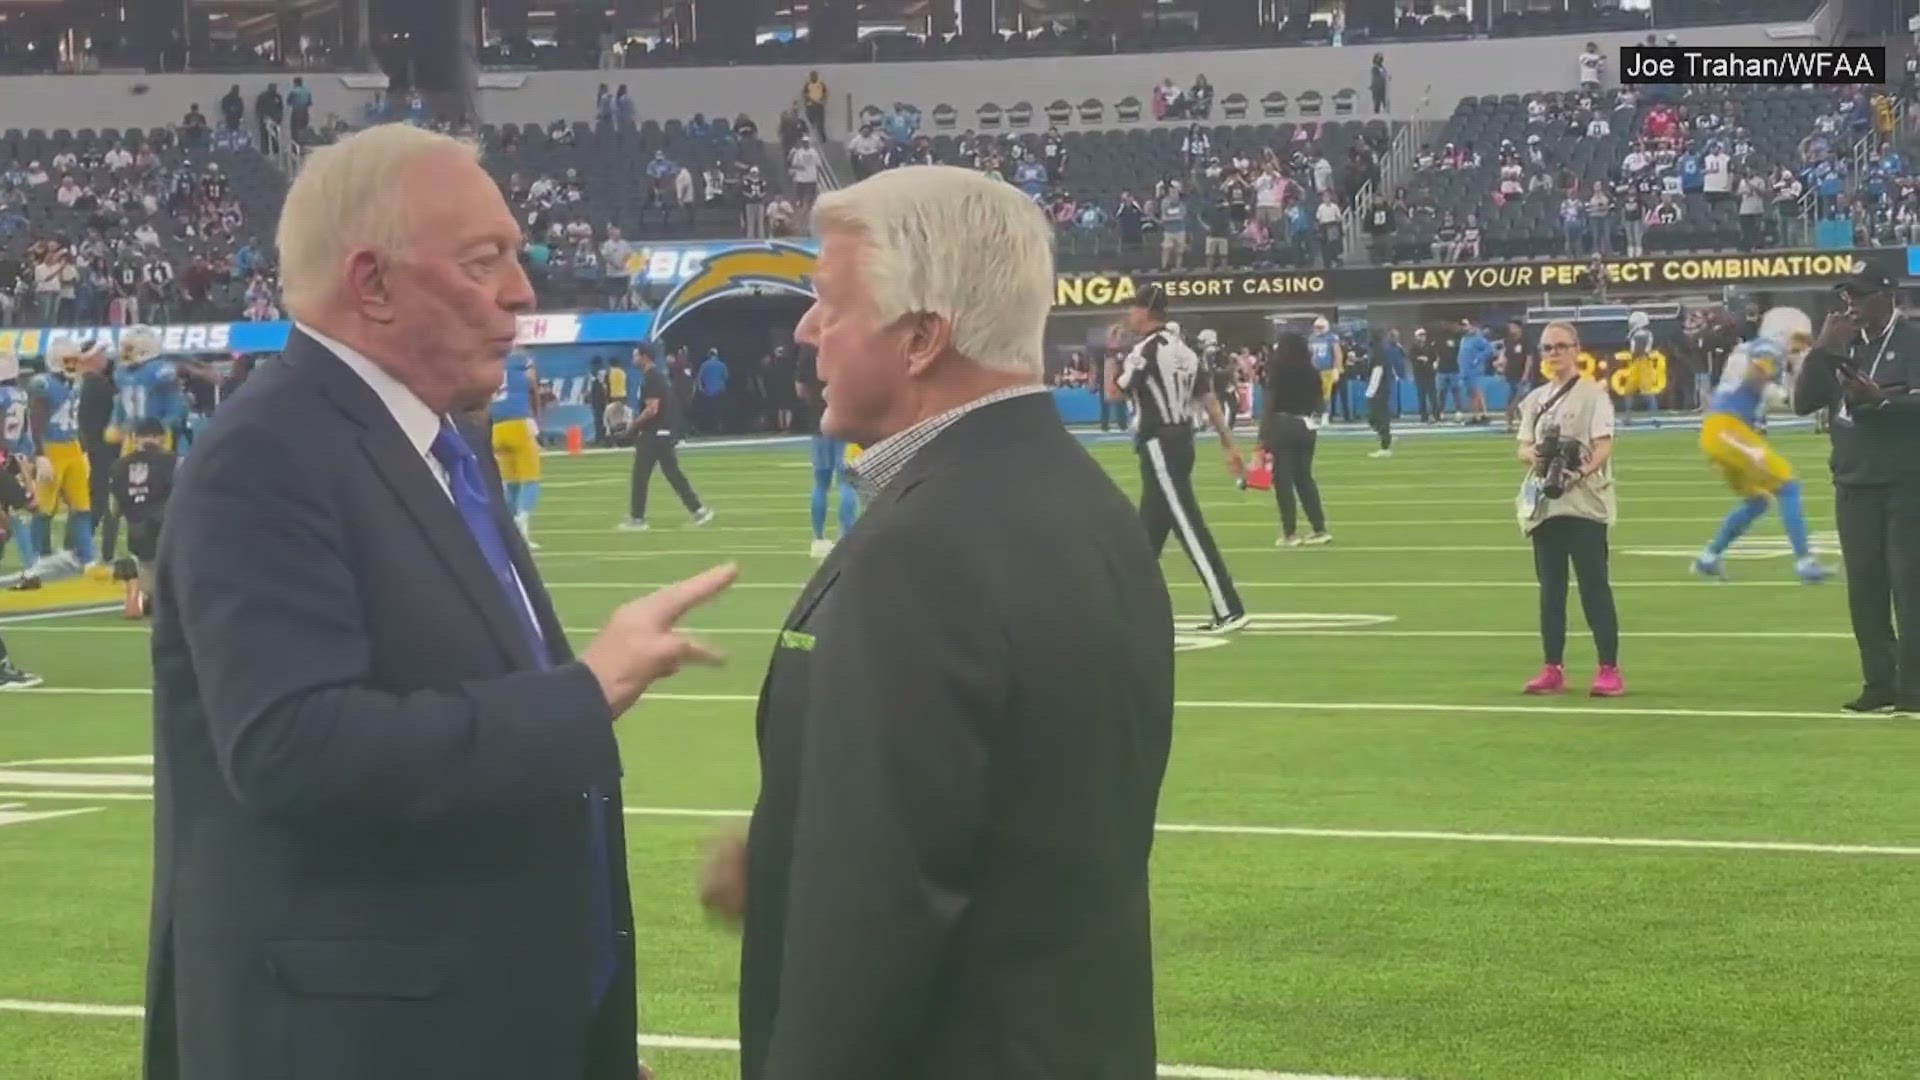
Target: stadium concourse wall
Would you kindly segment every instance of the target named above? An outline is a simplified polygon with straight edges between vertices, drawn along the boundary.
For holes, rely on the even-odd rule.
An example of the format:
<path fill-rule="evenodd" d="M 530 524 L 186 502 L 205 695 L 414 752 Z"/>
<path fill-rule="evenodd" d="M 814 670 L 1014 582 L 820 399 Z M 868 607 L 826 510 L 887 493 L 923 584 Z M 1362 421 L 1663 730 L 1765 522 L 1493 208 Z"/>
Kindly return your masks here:
<path fill-rule="evenodd" d="M 819 70 L 833 95 L 829 134 L 844 135 L 846 117 L 870 105 L 889 110 L 895 101 L 912 103 L 928 114 L 941 103 L 958 111 L 957 129 L 976 127 L 976 110 L 989 102 L 1004 109 L 1024 100 L 1038 113 L 1055 100 L 1099 99 L 1109 110 L 1126 97 L 1142 100 L 1165 77 L 1185 85 L 1204 72 L 1222 97 L 1239 92 L 1257 104 L 1269 91 L 1367 92 L 1371 54 L 1383 53 L 1392 78 L 1395 118 L 1444 116 L 1459 97 L 1573 88 L 1577 81 L 1576 58 L 1588 40 L 1617 57 L 1619 47 L 1644 40 L 1644 31 L 1462 41 L 927 62 L 796 64 L 483 73 L 479 78 L 479 115 L 488 122 L 549 124 L 556 119 L 590 118 L 598 85 L 625 83 L 633 90 L 641 117 L 661 120 L 746 113 L 768 134 L 777 130 L 778 113 L 796 99 L 809 70 Z M 270 81 L 284 84 L 300 73 L 314 91 L 316 118 L 332 112 L 355 122 L 384 79 L 378 76 L 315 72 L 170 74 L 104 72 L 99 74 L 0 77 L 0 128 L 154 127 L 176 123 L 191 102 L 214 117 L 219 99 L 236 83 L 249 101 Z M 1827 44 L 1831 3 L 1805 23 L 1718 26 L 1670 31 L 1685 47 Z M 1462 63 L 1462 48 L 1471 50 L 1471 63 Z"/>

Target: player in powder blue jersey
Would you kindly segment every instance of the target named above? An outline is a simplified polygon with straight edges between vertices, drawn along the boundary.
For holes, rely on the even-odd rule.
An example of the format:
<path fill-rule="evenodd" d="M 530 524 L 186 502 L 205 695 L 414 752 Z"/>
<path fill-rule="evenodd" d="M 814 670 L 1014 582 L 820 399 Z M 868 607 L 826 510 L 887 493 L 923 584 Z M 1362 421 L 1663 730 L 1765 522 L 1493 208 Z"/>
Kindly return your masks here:
<path fill-rule="evenodd" d="M 857 497 L 846 466 L 855 453 L 845 441 L 820 434 L 817 425 L 822 409 L 822 383 L 817 374 L 816 356 L 812 349 L 802 350 L 796 371 L 796 391 L 800 400 L 802 414 L 813 423 L 815 432 L 811 439 L 812 488 L 810 505 L 812 532 L 811 555 L 821 559 L 831 552 L 834 542 L 825 536 L 830 489 L 837 483 L 839 488 L 839 530 L 842 537 L 853 527 L 858 512 Z"/>
<path fill-rule="evenodd" d="M 1803 583 L 1818 583 L 1832 577 L 1832 571 L 1818 563 L 1812 555 L 1799 482 L 1788 462 L 1770 447 L 1758 430 L 1769 406 L 1783 402 L 1786 395 L 1777 380 L 1797 339 L 1811 341 L 1811 322 L 1797 309 L 1777 308 L 1763 317 L 1760 336 L 1731 353 L 1721 381 L 1703 418 L 1700 439 L 1701 450 L 1742 501 L 1729 512 L 1693 568 L 1698 575 L 1725 578 L 1724 553 L 1775 502 L 1796 558 L 1796 574 Z"/>
<path fill-rule="evenodd" d="M 4 450 L 11 468 L 30 469 L 37 456 L 31 425 L 31 400 L 28 392 L 21 384 L 21 367 L 18 355 L 9 348 L 0 350 L 0 450 Z M 15 588 L 38 587 L 38 580 L 29 573 L 38 561 L 31 528 L 31 520 L 24 507 L 20 507 L 10 530 L 21 561 L 22 575 Z M 19 477 L 24 484 L 29 478 L 23 474 Z"/>
<path fill-rule="evenodd" d="M 531 549 L 537 549 L 530 536 L 531 516 L 539 499 L 542 472 L 538 439 L 540 403 L 538 382 L 533 360 L 527 354 L 515 352 L 507 357 L 503 380 L 491 403 L 489 411 L 492 424 L 492 447 L 505 491 L 506 501 L 522 534 Z"/>

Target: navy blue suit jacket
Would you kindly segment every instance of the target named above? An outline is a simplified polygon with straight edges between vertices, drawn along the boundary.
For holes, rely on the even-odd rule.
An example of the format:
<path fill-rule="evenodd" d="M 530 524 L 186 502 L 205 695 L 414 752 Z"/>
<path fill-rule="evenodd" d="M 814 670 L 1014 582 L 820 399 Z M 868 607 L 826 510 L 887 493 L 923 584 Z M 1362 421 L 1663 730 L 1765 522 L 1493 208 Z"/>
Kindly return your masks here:
<path fill-rule="evenodd" d="M 216 416 L 182 467 L 161 546 L 154 613 L 155 849 L 145 1065 L 150 1080 L 525 1080 L 532 1077 L 632 1080 L 636 1064 L 630 915 L 618 797 L 604 804 L 622 967 L 612 995 L 596 1007 L 590 998 L 588 787 L 617 794 L 621 770 L 609 711 L 593 675 L 573 659 L 537 570 L 506 514 L 487 440 L 471 432 L 512 555 L 553 655 L 543 671 L 472 536 L 432 472 L 371 388 L 331 352 L 296 330 L 283 359 L 264 364 Z"/>

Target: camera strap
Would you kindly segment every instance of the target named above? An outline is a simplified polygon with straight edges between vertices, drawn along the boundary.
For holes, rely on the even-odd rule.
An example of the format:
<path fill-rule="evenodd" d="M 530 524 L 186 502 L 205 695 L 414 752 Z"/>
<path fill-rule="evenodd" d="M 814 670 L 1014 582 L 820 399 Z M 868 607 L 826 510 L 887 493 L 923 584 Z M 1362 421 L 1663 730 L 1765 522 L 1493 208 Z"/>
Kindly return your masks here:
<path fill-rule="evenodd" d="M 1536 443 L 1538 440 L 1538 429 L 1540 422 L 1568 396 L 1579 383 L 1581 379 L 1577 376 L 1570 380 L 1544 402 L 1539 410 L 1534 416 L 1532 432 Z"/>

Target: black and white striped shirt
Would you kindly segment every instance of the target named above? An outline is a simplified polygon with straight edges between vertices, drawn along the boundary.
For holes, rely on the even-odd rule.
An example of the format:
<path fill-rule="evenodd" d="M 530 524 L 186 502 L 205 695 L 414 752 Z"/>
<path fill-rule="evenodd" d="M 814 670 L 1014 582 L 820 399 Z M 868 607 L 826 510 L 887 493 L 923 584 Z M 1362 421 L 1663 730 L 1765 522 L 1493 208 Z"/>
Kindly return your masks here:
<path fill-rule="evenodd" d="M 1145 336 L 1126 357 L 1116 380 L 1119 388 L 1133 398 L 1136 408 L 1136 440 L 1141 442 L 1163 436 L 1190 436 L 1200 405 L 1210 391 L 1199 357 L 1172 331 L 1163 326 Z"/>

